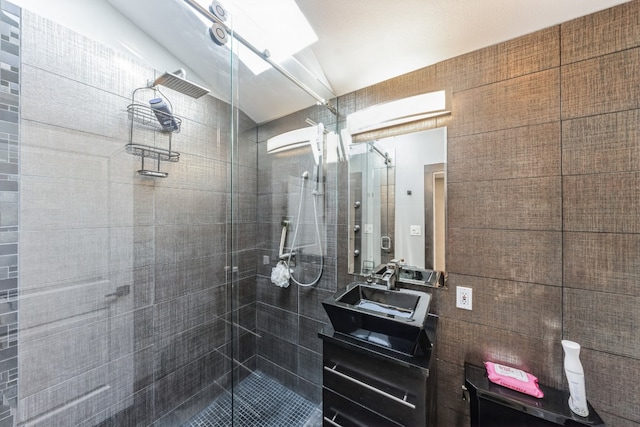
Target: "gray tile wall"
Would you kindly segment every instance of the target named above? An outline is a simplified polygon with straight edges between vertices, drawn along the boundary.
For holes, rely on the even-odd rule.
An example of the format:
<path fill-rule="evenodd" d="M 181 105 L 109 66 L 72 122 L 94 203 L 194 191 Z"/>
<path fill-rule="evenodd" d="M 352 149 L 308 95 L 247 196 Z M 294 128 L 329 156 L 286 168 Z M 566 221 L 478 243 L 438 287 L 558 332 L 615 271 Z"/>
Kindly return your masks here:
<path fill-rule="evenodd" d="M 639 311 L 636 305 L 640 298 L 637 263 L 638 253 L 637 239 L 640 228 L 638 205 L 638 163 L 635 156 L 638 122 L 634 119 L 640 108 L 638 85 L 640 78 L 637 63 L 640 53 L 640 35 L 638 31 L 639 1 L 632 2 L 561 25 L 562 55 L 562 110 L 563 220 L 564 336 L 585 344 L 584 367 L 593 379 L 587 382 L 588 396 L 604 414 L 608 425 L 636 425 L 640 423 L 640 411 L 637 398 L 640 394 L 640 337 L 637 332 L 640 325 Z M 606 34 L 612 27 L 618 30 L 612 34 Z"/>
<path fill-rule="evenodd" d="M 0 19 L 0 176 L 0 426 L 13 426 L 15 410 L 17 405 L 18 349 L 18 269 L 19 193 L 19 147 L 20 75 L 21 16 L 20 9 L 5 1 L 0 1 L 0 8 L 2 12 Z"/>
<path fill-rule="evenodd" d="M 292 282 L 288 288 L 280 288 L 270 282 L 271 269 L 276 266 L 283 216 L 295 220 L 290 229 L 288 242 L 291 238 L 297 214 L 301 176 L 305 170 L 312 174 L 314 162 L 309 148 L 273 154 L 266 153 L 266 139 L 288 131 L 308 126 L 306 118 L 325 125 L 326 130 L 335 129 L 336 117 L 323 107 L 312 107 L 259 127 L 258 182 L 258 204 L 257 253 L 256 262 L 258 275 L 256 293 L 257 329 L 260 336 L 257 340 L 257 367 L 308 399 L 319 404 L 321 400 L 321 385 L 322 349 L 317 333 L 328 320 L 320 302 L 336 290 L 338 253 L 336 238 L 337 229 L 337 206 L 338 191 L 347 191 L 337 187 L 337 171 L 340 164 L 325 164 L 325 177 L 324 194 L 318 204 L 318 213 L 323 236 L 324 267 L 322 277 L 315 287 L 300 287 Z M 313 254 L 298 257 L 294 275 L 298 280 L 308 284 L 314 279 L 319 268 L 319 258 Z M 304 231 L 303 237 L 314 242 L 313 208 L 310 192 L 312 187 L 307 183 L 301 226 Z M 263 256 L 269 256 L 270 263 L 263 265 Z"/>
<path fill-rule="evenodd" d="M 638 258 L 640 246 L 638 141 L 640 33 L 638 29 L 640 1 L 635 1 L 464 55 L 350 94 L 339 99 L 342 114 L 382 102 L 445 87 L 453 89 L 453 115 L 439 119 L 432 125 L 448 126 L 448 253 L 449 287 L 436 293 L 439 321 L 438 376 L 438 417 L 440 426 L 468 426 L 468 405 L 459 398 L 465 360 L 477 364 L 489 359 L 522 368 L 536 374 L 544 384 L 565 389 L 560 339 L 572 339 L 583 345 L 581 357 L 586 372 L 587 396 L 609 427 L 639 425 L 640 368 Z M 455 309 L 455 286 L 470 286 L 474 292 L 474 310 Z M 339 220 L 338 248 L 347 248 L 347 229 Z M 339 279 L 347 268 L 347 253 L 338 254 Z M 346 211 L 346 200 L 341 197 L 339 212 Z M 340 181 L 347 182 L 347 174 L 342 171 Z"/>
<path fill-rule="evenodd" d="M 0 156 L 4 146 L 6 164 L 0 180 L 13 186 L 2 190 L 1 225 L 7 249 L 0 258 L 8 261 L 17 244 L 17 226 L 20 221 L 20 301 L 19 358 L 15 360 L 15 335 L 16 287 L 4 289 L 8 313 L 3 318 L 8 359 L 1 383 L 18 403 L 14 421 L 31 425 L 174 426 L 191 417 L 230 384 L 232 338 L 244 343 L 239 362 L 255 361 L 255 345 L 251 346 L 250 332 L 255 330 L 255 244 L 257 181 L 255 124 L 240 114 L 240 131 L 232 169 L 229 131 L 231 108 L 209 96 L 195 100 L 168 89 L 162 89 L 184 121 L 180 132 L 173 135 L 172 148 L 182 154 L 179 162 L 161 165 L 170 175 L 165 180 L 139 177 L 140 159 L 125 152 L 131 126 L 126 111 L 134 89 L 144 86 L 159 72 L 23 9 L 22 62 L 11 63 L 9 48 L 17 45 L 17 34 L 2 40 L 2 61 L 21 71 L 20 213 L 17 209 L 17 112 L 13 122 L 0 122 Z M 168 136 L 136 124 L 133 133 L 135 143 L 167 144 Z M 9 115 L 17 106 L 17 85 L 11 80 L 0 98 Z M 16 254 L 6 266 L 6 283 L 17 276 Z M 19 392 L 12 391 L 16 368 L 21 372 Z M 107 296 L 123 286 L 130 291 L 121 296 Z M 229 190 L 232 179 L 237 192 L 232 202 Z M 233 286 L 229 266 L 237 267 Z M 2 83 L 11 77 L 3 66 Z M 2 30 L 11 29 L 4 14 Z M 231 304 L 230 296 L 236 296 L 242 305 Z M 231 320 L 245 328 L 230 329 Z M 146 88 L 143 96 L 152 97 L 154 92 Z M 241 318 L 232 318 L 232 307 Z M 0 418 L 7 412 L 0 406 Z"/>

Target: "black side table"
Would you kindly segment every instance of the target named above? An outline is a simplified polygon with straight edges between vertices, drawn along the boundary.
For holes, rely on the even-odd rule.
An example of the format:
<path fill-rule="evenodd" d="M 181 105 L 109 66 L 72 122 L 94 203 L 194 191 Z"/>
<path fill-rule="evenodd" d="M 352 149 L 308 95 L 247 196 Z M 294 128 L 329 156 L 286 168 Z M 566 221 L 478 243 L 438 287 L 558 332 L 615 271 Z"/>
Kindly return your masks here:
<path fill-rule="evenodd" d="M 470 364 L 465 364 L 465 386 L 468 393 L 470 407 L 471 427 L 530 427 L 563 425 L 568 426 L 605 426 L 604 422 L 589 403 L 589 417 L 580 417 L 571 411 L 568 404 L 569 393 L 541 385 L 540 389 L 544 392 L 544 397 L 539 399 L 504 387 L 493 383 L 488 380 L 485 368 L 481 368 Z"/>

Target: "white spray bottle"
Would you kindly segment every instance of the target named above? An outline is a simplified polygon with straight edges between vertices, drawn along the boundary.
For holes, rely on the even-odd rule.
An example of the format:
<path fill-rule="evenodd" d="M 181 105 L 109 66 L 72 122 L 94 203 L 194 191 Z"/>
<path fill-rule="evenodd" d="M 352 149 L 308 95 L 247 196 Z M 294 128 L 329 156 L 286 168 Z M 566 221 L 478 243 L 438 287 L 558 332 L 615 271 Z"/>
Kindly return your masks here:
<path fill-rule="evenodd" d="M 572 411 L 578 415 L 583 417 L 587 417 L 589 413 L 587 403 L 585 387 L 584 371 L 579 358 L 580 349 L 580 345 L 575 342 L 567 340 L 562 340 L 561 342 L 565 354 L 564 359 L 564 367 L 569 387 L 570 396 L 569 401 L 569 406 Z"/>

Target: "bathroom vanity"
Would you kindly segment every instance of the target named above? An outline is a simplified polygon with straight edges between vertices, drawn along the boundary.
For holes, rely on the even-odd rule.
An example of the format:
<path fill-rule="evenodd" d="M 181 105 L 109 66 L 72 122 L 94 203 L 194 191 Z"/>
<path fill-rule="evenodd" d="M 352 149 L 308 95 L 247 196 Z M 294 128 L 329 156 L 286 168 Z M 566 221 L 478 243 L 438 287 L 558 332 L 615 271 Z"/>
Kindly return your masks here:
<path fill-rule="evenodd" d="M 323 341 L 323 417 L 325 426 L 424 426 L 435 425 L 435 349 L 433 345 L 425 352 L 419 351 L 417 355 L 411 356 L 367 342 L 336 331 L 329 324 L 318 334 Z M 431 317 L 428 321 L 435 332 L 436 317 Z"/>
<path fill-rule="evenodd" d="M 435 418 L 435 336 L 437 316 L 429 314 L 430 293 L 400 288 L 391 289 L 378 283 L 365 283 L 355 282 L 323 301 L 323 306 L 331 321 L 318 335 L 323 341 L 323 417 L 325 426 L 432 426 Z"/>

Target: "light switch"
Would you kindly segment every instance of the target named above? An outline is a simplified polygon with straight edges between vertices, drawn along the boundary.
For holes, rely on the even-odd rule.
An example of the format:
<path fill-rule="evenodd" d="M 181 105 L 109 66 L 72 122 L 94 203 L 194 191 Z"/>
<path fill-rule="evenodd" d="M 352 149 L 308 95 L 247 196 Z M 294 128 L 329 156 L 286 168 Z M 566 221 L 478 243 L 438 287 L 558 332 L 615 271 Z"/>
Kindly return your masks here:
<path fill-rule="evenodd" d="M 410 228 L 410 235 L 413 236 L 421 236 L 421 226 L 419 225 L 411 225 Z"/>

